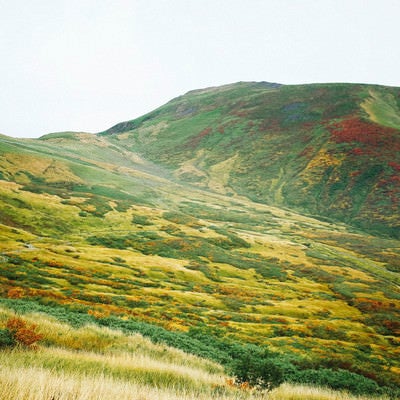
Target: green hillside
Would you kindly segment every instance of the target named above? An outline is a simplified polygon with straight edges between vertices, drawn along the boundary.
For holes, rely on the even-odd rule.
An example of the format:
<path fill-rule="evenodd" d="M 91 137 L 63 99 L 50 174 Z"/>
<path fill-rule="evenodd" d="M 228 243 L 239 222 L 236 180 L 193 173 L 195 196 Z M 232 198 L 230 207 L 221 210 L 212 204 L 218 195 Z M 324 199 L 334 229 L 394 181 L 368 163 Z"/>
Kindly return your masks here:
<path fill-rule="evenodd" d="M 45 369 L 49 379 L 58 379 L 57 360 L 72 360 L 67 374 L 82 361 L 74 351 L 87 351 L 85 362 L 96 367 L 115 353 L 126 358 L 118 344 L 132 339 L 106 339 L 139 333 L 159 344 L 171 346 L 202 359 L 189 358 L 188 369 L 203 370 L 198 386 L 182 370 L 183 354 L 173 368 L 165 360 L 157 370 L 180 369 L 167 386 L 152 385 L 157 375 L 129 381 L 166 390 L 153 398 L 255 398 L 262 395 L 230 385 L 238 367 L 235 363 L 251 354 L 280 374 L 287 385 L 314 385 L 349 391 L 356 395 L 397 396 L 400 383 L 400 327 L 399 154 L 398 107 L 400 89 L 375 86 L 341 84 L 290 86 L 262 83 L 241 83 L 187 93 L 137 120 L 122 123 L 98 135 L 76 132 L 53 133 L 34 140 L 0 137 L 0 347 L 6 342 L 8 321 L 14 314 L 37 324 L 44 337 L 38 341 L 40 357 L 29 358 L 24 349 L 0 351 L 0 364 L 15 372 Z M 275 399 L 335 399 L 325 394 L 273 394 Z M 120 370 L 110 364 L 106 379 L 126 379 L 129 368 Z M 92 348 L 84 347 L 80 332 L 93 325 Z M 45 331 L 50 323 L 59 334 L 57 339 Z M 60 336 L 73 331 L 66 344 Z"/>
<path fill-rule="evenodd" d="M 303 213 L 332 218 L 377 233 L 400 237 L 399 204 L 400 136 L 400 89 L 368 85 L 328 84 L 286 86 L 264 83 L 240 83 L 191 92 L 172 101 L 155 111 L 139 119 L 119 124 L 105 132 L 103 136 L 126 148 L 138 151 L 148 159 L 162 164 L 173 170 L 176 176 L 193 184 L 229 195 L 243 195 L 254 201 L 293 208 Z"/>

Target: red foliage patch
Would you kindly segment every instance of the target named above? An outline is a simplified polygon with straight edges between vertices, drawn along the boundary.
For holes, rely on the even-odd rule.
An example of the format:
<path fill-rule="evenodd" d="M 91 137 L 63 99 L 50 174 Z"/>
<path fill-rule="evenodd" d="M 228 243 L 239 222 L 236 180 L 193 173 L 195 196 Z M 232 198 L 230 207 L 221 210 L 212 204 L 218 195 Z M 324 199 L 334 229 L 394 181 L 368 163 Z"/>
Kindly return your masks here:
<path fill-rule="evenodd" d="M 205 137 L 206 136 L 211 133 L 212 129 L 213 128 L 209 127 L 204 129 L 199 133 L 198 137 L 201 138 Z"/>
<path fill-rule="evenodd" d="M 306 157 L 310 157 L 315 151 L 315 148 L 313 146 L 309 146 L 305 148 L 304 148 L 302 152 L 301 151 L 300 156 Z"/>
<path fill-rule="evenodd" d="M 225 127 L 222 125 L 220 125 L 217 129 L 219 133 L 223 134 L 225 130 Z"/>
<path fill-rule="evenodd" d="M 200 142 L 204 137 L 208 135 L 212 132 L 212 128 L 210 127 L 203 129 L 200 133 L 192 138 L 189 142 L 189 146 L 192 148 L 196 148 Z"/>
<path fill-rule="evenodd" d="M 14 288 L 10 288 L 7 293 L 7 297 L 10 298 L 16 299 L 23 298 L 25 293 L 24 290 L 24 289 L 17 287 L 12 287 Z"/>
<path fill-rule="evenodd" d="M 394 162 L 390 162 L 387 164 L 395 170 L 398 171 L 400 171 L 400 164 L 398 164 Z"/>
<path fill-rule="evenodd" d="M 373 312 L 390 310 L 390 309 L 394 308 L 394 304 L 378 300 L 376 300 L 365 298 L 360 298 L 355 300 L 355 304 L 358 309 L 364 312 Z"/>
<path fill-rule="evenodd" d="M 53 260 L 49 260 L 51 261 L 47 261 L 46 264 L 50 267 L 58 268 L 63 267 L 63 263 L 62 265 L 60 262 Z"/>
<path fill-rule="evenodd" d="M 364 121 L 357 117 L 352 117 L 330 125 L 328 128 L 331 133 L 333 140 L 337 143 L 362 143 L 366 145 L 375 147 L 380 146 L 386 147 L 394 146 L 398 148 L 400 147 L 400 142 L 394 139 L 399 136 L 399 131 L 393 128 L 385 127 L 375 123 Z M 359 152 L 362 149 L 358 149 Z"/>
<path fill-rule="evenodd" d="M 350 152 L 354 155 L 363 155 L 364 153 L 364 151 L 360 148 L 355 148 Z"/>
<path fill-rule="evenodd" d="M 393 183 L 398 183 L 399 185 L 400 181 L 400 176 L 396 175 L 392 175 L 390 178 L 390 182 Z"/>
<path fill-rule="evenodd" d="M 350 173 L 350 176 L 353 177 L 359 176 L 361 173 L 361 171 L 357 170 L 358 171 L 354 171 Z"/>
<path fill-rule="evenodd" d="M 383 325 L 390 331 L 395 333 L 398 334 L 400 333 L 400 322 L 396 320 L 391 320 L 387 319 L 383 321 Z"/>

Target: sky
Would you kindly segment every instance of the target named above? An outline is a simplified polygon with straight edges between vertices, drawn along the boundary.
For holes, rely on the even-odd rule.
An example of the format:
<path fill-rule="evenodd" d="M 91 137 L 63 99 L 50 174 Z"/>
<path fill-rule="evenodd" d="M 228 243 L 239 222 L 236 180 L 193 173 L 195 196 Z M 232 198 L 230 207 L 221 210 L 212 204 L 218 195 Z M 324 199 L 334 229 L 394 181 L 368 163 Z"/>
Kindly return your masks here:
<path fill-rule="evenodd" d="M 14 137 L 38 137 L 49 132 L 70 131 L 100 132 L 120 122 L 136 118 L 191 90 L 241 81 L 264 81 L 291 84 L 326 82 L 372 83 L 400 87 L 400 23 L 400 0 L 28 0 L 0 0 L 0 133 Z"/>

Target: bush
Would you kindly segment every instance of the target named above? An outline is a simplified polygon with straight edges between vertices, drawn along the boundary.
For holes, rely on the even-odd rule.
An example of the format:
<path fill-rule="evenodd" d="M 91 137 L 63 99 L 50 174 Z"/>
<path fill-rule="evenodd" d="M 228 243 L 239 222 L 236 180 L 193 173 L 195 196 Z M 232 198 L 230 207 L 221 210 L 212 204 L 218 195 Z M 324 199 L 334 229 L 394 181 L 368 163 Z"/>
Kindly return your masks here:
<path fill-rule="evenodd" d="M 374 381 L 361 375 L 345 370 L 340 369 L 336 370 L 322 368 L 320 369 L 309 369 L 301 371 L 297 371 L 294 375 L 290 377 L 291 382 L 308 384 L 328 387 L 335 390 L 347 390 L 352 393 L 358 395 L 362 395 L 375 393 L 375 394 L 379 393 L 380 389 L 377 383 Z"/>
<path fill-rule="evenodd" d="M 251 387 L 268 391 L 280 385 L 283 381 L 283 374 L 282 370 L 274 361 L 272 355 L 267 349 L 258 347 L 253 345 L 249 345 L 245 346 L 237 346 L 233 349 L 232 356 L 233 360 L 230 367 L 230 371 L 239 385 L 247 384 Z"/>
<path fill-rule="evenodd" d="M 11 332 L 7 329 L 0 329 L 0 349 L 2 348 L 11 347 L 15 346 L 16 343 Z"/>
<path fill-rule="evenodd" d="M 34 324 L 29 324 L 25 322 L 25 321 L 18 317 L 11 317 L 7 322 L 7 329 L 13 340 L 17 343 L 27 347 L 33 347 L 38 341 L 42 339 L 43 335 L 36 332 L 37 326 Z"/>
<path fill-rule="evenodd" d="M 132 218 L 132 223 L 136 225 L 148 226 L 154 224 L 144 215 L 134 215 Z"/>
<path fill-rule="evenodd" d="M 191 225 L 195 224 L 195 226 L 198 222 L 197 220 L 188 214 L 186 214 L 179 212 L 172 211 L 168 211 L 163 213 L 162 217 L 167 220 L 174 223 L 184 225 Z"/>

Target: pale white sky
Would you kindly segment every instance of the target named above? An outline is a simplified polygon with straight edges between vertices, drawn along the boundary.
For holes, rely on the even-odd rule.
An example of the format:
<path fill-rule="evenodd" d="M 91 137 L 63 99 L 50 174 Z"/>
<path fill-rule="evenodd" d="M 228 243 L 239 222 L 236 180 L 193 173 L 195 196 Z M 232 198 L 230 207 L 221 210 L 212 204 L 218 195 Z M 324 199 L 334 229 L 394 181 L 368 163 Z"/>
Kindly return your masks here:
<path fill-rule="evenodd" d="M 70 130 L 94 132 L 102 131 L 119 122 L 137 117 L 190 90 L 240 81 L 267 81 L 287 84 L 321 82 L 356 82 L 400 86 L 400 0 L 32 0 L 0 0 L 0 133 L 15 137 L 37 137 L 50 132 Z"/>

